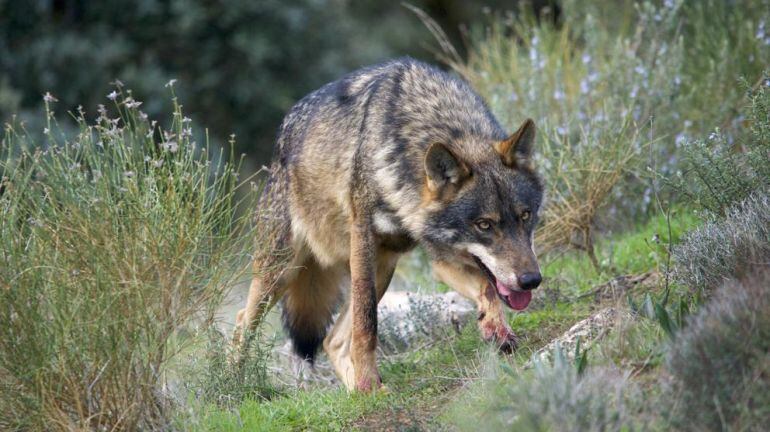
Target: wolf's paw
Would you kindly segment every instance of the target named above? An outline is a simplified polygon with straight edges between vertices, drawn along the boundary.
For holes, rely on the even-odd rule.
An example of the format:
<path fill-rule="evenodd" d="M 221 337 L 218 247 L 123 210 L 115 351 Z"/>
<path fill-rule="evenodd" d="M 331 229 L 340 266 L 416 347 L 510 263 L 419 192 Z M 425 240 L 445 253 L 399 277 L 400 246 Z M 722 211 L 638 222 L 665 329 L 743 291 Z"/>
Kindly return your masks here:
<path fill-rule="evenodd" d="M 380 375 L 375 371 L 368 373 L 364 374 L 356 379 L 355 390 L 360 392 L 369 393 L 376 390 L 382 390 L 387 391 L 387 387 L 383 385 Z"/>
<path fill-rule="evenodd" d="M 495 322 L 494 321 L 480 323 L 480 328 L 483 339 L 489 342 L 496 344 L 501 352 L 509 354 L 516 350 L 519 344 L 519 339 L 507 325 L 503 323 Z"/>
<path fill-rule="evenodd" d="M 497 339 L 498 347 L 501 353 L 510 354 L 514 352 L 518 348 L 519 342 L 518 338 L 512 331 L 508 330 L 507 333 Z"/>

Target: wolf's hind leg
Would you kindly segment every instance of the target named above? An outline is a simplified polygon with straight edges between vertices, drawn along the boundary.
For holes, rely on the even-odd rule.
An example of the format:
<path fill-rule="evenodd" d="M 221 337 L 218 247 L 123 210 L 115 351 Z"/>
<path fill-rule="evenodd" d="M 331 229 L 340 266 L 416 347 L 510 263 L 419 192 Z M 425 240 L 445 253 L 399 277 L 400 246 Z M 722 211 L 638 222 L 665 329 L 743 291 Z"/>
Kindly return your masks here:
<path fill-rule="evenodd" d="M 347 278 L 348 272 L 346 264 L 323 267 L 313 258 L 309 257 L 303 265 L 294 281 L 287 286 L 282 305 L 284 326 L 287 330 L 292 341 L 294 351 L 303 359 L 313 362 L 318 348 L 321 344 L 326 334 L 334 312 L 340 301 L 341 283 Z"/>
<path fill-rule="evenodd" d="M 352 328 L 353 323 L 352 316 L 352 308 L 349 298 L 331 331 L 325 338 L 323 343 L 324 349 L 338 376 L 348 390 L 353 390 L 356 386 L 355 374 L 351 354 Z M 377 257 L 376 278 L 376 294 L 378 303 L 387 289 L 391 280 L 400 254 L 380 250 Z"/>
<path fill-rule="evenodd" d="M 496 343 L 501 351 L 510 353 L 517 348 L 518 339 L 505 321 L 504 307 L 495 290 L 488 282 L 486 278 L 475 268 L 461 266 L 451 263 L 436 261 L 432 263 L 435 279 L 445 283 L 463 296 L 476 302 L 479 311 L 478 324 L 483 339 Z"/>

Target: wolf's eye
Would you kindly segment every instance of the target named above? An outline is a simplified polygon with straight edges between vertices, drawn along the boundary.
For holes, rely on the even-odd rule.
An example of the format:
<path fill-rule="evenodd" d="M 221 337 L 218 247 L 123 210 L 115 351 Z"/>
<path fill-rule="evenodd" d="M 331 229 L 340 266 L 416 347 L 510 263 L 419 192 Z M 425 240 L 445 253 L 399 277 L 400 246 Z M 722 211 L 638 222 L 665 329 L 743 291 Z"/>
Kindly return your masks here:
<path fill-rule="evenodd" d="M 486 231 L 490 229 L 491 227 L 491 222 L 485 219 L 480 219 L 475 222 L 476 227 L 480 230 L 482 231 Z"/>
<path fill-rule="evenodd" d="M 525 211 L 521 214 L 520 218 L 522 221 L 526 221 L 530 219 L 531 215 L 532 214 L 528 211 Z"/>

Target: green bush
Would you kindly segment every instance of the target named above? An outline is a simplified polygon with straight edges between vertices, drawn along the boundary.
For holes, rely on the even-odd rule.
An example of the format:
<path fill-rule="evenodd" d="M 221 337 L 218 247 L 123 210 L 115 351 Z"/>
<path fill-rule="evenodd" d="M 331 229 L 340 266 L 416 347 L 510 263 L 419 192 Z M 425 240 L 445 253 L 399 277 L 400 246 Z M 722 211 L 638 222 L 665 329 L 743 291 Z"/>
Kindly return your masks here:
<path fill-rule="evenodd" d="M 680 429 L 696 431 L 709 430 L 764 430 L 770 422 L 770 311 L 770 274 L 766 267 L 756 275 L 741 275 L 740 281 L 733 281 L 722 286 L 716 296 L 695 315 L 672 343 L 666 361 L 666 366 L 670 376 L 670 387 L 664 398 L 671 422 Z"/>
<path fill-rule="evenodd" d="M 723 219 L 709 222 L 685 236 L 682 242 L 674 247 L 673 252 L 676 279 L 696 293 L 707 294 L 728 280 L 750 273 L 755 267 L 770 264 L 770 198 L 766 195 L 759 195 L 750 198 L 727 212 Z"/>
<path fill-rule="evenodd" d="M 715 214 L 724 214 L 731 206 L 744 200 L 753 193 L 757 192 L 761 193 L 770 190 L 770 76 L 766 75 L 755 87 L 748 89 L 746 96 L 749 102 L 746 115 L 746 121 L 750 126 L 745 137 L 741 137 L 736 141 L 733 135 L 724 133 L 718 129 L 710 135 L 707 140 L 696 140 L 685 146 L 682 171 L 675 180 L 675 186 L 689 197 L 692 202 Z"/>
<path fill-rule="evenodd" d="M 557 354 L 554 364 L 536 363 L 533 371 L 515 371 L 500 361 L 493 362 L 498 366 L 475 391 L 470 399 L 458 402 L 450 414 L 451 420 L 463 431 L 494 430 L 533 431 L 615 431 L 632 424 L 632 399 L 636 391 L 626 374 L 611 368 L 589 368 L 582 373 L 562 355 Z"/>
<path fill-rule="evenodd" d="M 191 140 L 191 125 L 174 100 L 173 123 L 166 129 L 142 116 L 131 93 L 120 88 L 110 95 L 112 109 L 101 107 L 97 121 L 89 124 L 82 112 L 73 115 L 81 129 L 75 136 L 62 136 L 50 109 L 56 98 L 46 94 L 44 143 L 33 143 L 22 125 L 7 124 L 0 149 L 0 405 L 0 429 L 43 430 L 128 430 L 164 428 L 173 407 L 167 391 L 167 364 L 191 339 L 178 330 L 208 326 L 226 289 L 243 275 L 255 238 L 250 214 L 239 210 L 255 205 L 256 188 L 240 187 L 237 162 Z"/>

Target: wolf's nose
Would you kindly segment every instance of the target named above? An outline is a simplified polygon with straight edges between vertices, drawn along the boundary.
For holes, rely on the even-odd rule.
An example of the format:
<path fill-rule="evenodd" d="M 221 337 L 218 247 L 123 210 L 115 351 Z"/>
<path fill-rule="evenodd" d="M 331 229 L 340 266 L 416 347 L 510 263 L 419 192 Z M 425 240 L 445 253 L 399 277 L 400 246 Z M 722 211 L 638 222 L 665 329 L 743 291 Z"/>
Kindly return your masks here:
<path fill-rule="evenodd" d="M 521 289 L 528 290 L 534 289 L 538 287 L 542 280 L 542 275 L 538 272 L 534 272 L 532 273 L 524 273 L 518 277 L 518 282 Z"/>

